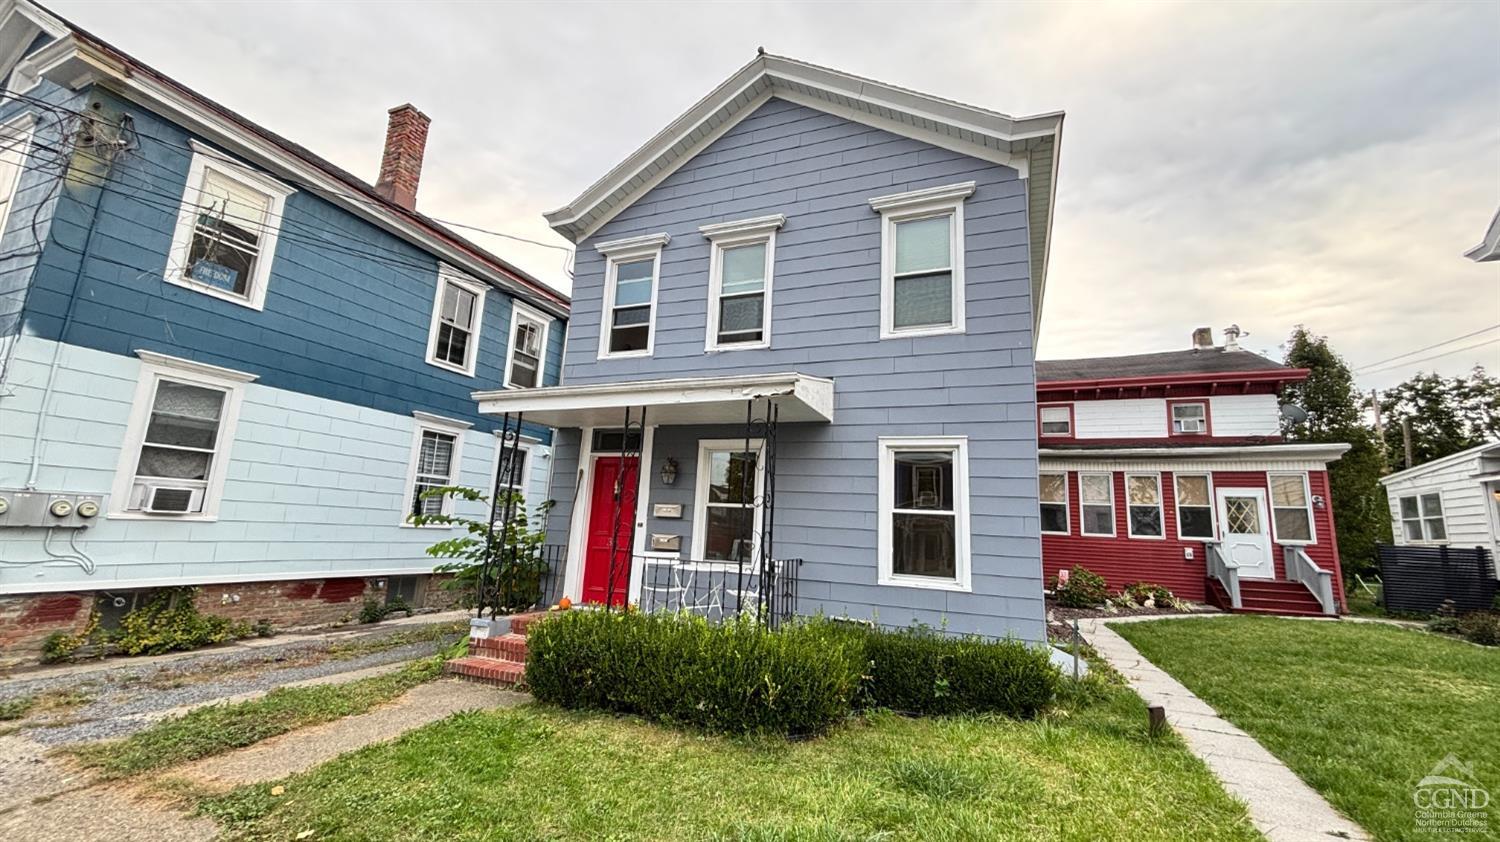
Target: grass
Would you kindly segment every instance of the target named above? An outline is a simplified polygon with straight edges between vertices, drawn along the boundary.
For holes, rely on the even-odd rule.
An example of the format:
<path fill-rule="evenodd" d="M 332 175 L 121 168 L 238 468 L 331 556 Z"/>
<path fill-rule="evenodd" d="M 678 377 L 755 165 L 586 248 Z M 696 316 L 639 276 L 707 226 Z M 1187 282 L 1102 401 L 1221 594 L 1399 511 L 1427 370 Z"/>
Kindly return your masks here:
<path fill-rule="evenodd" d="M 1150 739 L 1140 698 L 1118 687 L 1106 687 L 1092 706 L 1027 722 L 990 717 L 910 719 L 883 712 L 851 722 L 818 740 L 716 737 L 603 714 L 570 713 L 539 705 L 461 714 L 388 743 L 371 746 L 284 781 L 244 788 L 199 802 L 200 810 L 222 823 L 229 839 L 656 839 L 830 840 L 859 839 L 1152 839 L 1249 840 L 1258 838 L 1242 810 L 1175 738 Z"/>
<path fill-rule="evenodd" d="M 1248 732 L 1338 808 L 1383 841 L 1428 838 L 1417 834 L 1412 793 L 1416 783 L 1450 752 L 1473 766 L 1482 784 L 1500 800 L 1500 653 L 1413 630 L 1363 623 L 1322 623 L 1259 617 L 1232 617 L 1112 626 L 1149 660 L 1169 672 L 1233 723 Z M 1500 830 L 1500 813 L 1491 807 L 1490 827 Z"/>
<path fill-rule="evenodd" d="M 94 770 L 104 779 L 121 778 L 225 752 L 300 728 L 364 712 L 440 674 L 442 666 L 441 656 L 416 661 L 395 672 L 341 684 L 278 689 L 252 701 L 207 706 L 161 722 L 126 738 L 65 749 L 81 764 Z"/>

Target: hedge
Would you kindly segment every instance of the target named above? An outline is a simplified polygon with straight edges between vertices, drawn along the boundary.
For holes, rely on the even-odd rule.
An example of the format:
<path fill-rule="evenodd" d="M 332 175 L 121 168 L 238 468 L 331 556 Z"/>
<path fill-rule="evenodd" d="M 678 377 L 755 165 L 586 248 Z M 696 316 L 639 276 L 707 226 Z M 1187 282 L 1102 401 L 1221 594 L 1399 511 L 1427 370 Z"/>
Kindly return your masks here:
<path fill-rule="evenodd" d="M 634 612 L 571 611 L 550 617 L 528 629 L 526 680 L 536 699 L 566 708 L 588 708 L 627 713 L 724 732 L 770 732 L 801 735 L 821 732 L 849 715 L 862 678 L 863 653 L 859 640 L 825 622 L 798 623 L 772 633 L 748 617 L 714 626 L 695 616 Z"/>
<path fill-rule="evenodd" d="M 942 715 L 969 713 L 998 713 L 1019 718 L 1032 718 L 1047 707 L 1056 696 L 1060 675 L 1045 649 L 1012 640 L 992 641 L 968 637 L 945 636 L 927 628 L 912 628 L 904 631 L 865 631 L 868 666 L 867 692 L 869 705 L 909 714 Z"/>

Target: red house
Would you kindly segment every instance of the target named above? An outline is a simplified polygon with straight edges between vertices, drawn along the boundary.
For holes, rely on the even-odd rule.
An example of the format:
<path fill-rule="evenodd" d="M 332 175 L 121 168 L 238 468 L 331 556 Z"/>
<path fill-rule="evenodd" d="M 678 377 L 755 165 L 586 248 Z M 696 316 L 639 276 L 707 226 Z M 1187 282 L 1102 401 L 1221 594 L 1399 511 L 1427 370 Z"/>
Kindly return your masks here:
<path fill-rule="evenodd" d="M 1101 575 L 1115 591 L 1134 581 L 1164 586 L 1180 597 L 1236 611 L 1289 614 L 1337 614 L 1344 606 L 1326 467 L 1348 449 L 1348 445 L 1288 443 L 1280 436 L 1280 387 L 1307 378 L 1307 370 L 1290 368 L 1238 347 L 1239 328 L 1230 327 L 1223 347 L 1215 346 L 1209 328 L 1195 330 L 1191 350 L 1125 356 L 1037 362 L 1039 470 L 1044 575 L 1079 565 Z"/>

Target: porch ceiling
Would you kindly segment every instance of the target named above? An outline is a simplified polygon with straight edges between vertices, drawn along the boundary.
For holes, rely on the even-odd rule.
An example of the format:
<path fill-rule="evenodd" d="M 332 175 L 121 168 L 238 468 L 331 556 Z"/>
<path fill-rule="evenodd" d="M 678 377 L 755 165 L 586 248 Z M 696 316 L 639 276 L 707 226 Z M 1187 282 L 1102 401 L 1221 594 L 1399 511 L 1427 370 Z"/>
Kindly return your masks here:
<path fill-rule="evenodd" d="M 742 424 L 746 421 L 746 401 L 771 399 L 778 408 L 780 422 L 832 422 L 834 409 L 834 380 L 792 372 L 784 373 L 631 381 L 478 392 L 472 393 L 481 414 L 496 415 L 522 413 L 527 421 L 559 428 L 621 426 L 626 408 L 647 407 L 646 422 L 651 425 Z"/>

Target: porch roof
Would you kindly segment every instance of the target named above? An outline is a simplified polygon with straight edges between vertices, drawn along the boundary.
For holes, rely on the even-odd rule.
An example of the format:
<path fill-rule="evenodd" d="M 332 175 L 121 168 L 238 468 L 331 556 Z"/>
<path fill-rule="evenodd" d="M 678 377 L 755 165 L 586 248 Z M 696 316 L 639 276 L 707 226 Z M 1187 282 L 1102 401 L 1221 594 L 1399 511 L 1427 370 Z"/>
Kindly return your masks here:
<path fill-rule="evenodd" d="M 490 415 L 523 414 L 525 420 L 558 428 L 621 426 L 626 408 L 647 408 L 647 425 L 732 424 L 746 422 L 746 401 L 771 399 L 777 408 L 780 422 L 832 422 L 834 410 L 834 380 L 793 372 L 780 373 L 629 381 L 475 392 L 471 397 L 479 403 L 479 413 Z"/>

